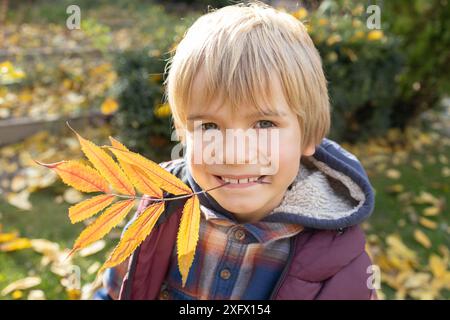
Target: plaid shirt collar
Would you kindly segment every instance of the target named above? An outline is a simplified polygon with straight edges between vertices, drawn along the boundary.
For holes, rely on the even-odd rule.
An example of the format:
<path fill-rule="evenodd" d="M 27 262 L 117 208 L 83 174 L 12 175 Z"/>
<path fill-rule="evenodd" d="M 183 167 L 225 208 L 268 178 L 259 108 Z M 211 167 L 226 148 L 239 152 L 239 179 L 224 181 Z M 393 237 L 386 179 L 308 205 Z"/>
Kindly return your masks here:
<path fill-rule="evenodd" d="M 279 222 L 262 221 L 241 224 L 240 225 L 255 237 L 258 242 L 265 244 L 276 240 L 290 237 L 295 235 L 302 231 L 303 227 L 298 224 Z M 201 212 L 206 221 L 222 227 L 231 227 L 239 224 L 235 219 L 230 219 L 226 214 L 222 214 L 211 209 L 201 204 Z"/>

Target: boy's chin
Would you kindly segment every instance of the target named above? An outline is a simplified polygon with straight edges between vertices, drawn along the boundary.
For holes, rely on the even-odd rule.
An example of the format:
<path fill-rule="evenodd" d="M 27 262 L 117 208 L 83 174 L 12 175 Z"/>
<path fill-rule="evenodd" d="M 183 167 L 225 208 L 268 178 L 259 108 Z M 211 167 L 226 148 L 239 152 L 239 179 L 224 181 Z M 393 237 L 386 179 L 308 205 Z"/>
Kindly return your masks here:
<path fill-rule="evenodd" d="M 257 214 L 259 217 L 261 214 L 262 205 L 258 205 L 257 203 L 248 201 L 247 202 L 239 203 L 229 203 L 231 202 L 223 203 L 218 202 L 223 208 L 232 213 L 237 217 L 235 218 L 239 218 L 247 220 L 253 220 Z"/>

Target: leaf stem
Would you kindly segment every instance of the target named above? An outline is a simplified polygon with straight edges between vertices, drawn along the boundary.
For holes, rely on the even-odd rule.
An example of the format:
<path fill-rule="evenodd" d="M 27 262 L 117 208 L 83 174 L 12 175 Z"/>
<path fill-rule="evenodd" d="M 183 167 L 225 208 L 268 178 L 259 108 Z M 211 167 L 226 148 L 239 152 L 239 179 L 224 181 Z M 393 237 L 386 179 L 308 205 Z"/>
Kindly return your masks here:
<path fill-rule="evenodd" d="M 220 185 L 206 190 L 202 190 L 202 191 L 173 197 L 165 198 L 161 198 L 141 197 L 131 196 L 127 195 L 123 195 L 111 193 L 107 193 L 108 195 L 112 195 L 120 198 L 133 199 L 146 199 L 151 200 L 154 202 L 169 201 L 181 199 L 190 197 L 194 195 L 197 195 L 209 192 L 210 191 L 220 188 L 226 185 L 230 184 L 230 182 L 227 182 Z"/>

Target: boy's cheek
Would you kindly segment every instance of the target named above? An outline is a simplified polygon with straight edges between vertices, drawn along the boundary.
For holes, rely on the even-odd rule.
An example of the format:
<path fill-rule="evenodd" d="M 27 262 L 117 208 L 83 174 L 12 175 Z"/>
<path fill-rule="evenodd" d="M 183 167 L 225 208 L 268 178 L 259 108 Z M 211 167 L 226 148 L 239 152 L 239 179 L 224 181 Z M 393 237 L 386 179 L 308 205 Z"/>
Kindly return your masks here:
<path fill-rule="evenodd" d="M 291 143 L 290 147 L 284 146 L 280 147 L 278 157 L 278 168 L 277 172 L 274 176 L 274 179 L 276 179 L 277 185 L 287 186 L 294 180 L 298 173 L 300 165 L 300 161 L 301 157 L 300 154 L 300 150 L 296 148 Z"/>

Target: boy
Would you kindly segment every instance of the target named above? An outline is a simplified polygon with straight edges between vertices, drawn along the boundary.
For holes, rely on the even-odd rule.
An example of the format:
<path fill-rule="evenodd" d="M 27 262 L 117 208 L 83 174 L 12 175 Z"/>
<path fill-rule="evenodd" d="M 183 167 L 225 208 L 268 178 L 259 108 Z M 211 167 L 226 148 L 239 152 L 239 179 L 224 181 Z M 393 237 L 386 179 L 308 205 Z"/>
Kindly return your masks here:
<path fill-rule="evenodd" d="M 286 13 L 277 11 L 269 6 L 256 2 L 248 5 L 241 4 L 225 7 L 202 16 L 193 24 L 177 47 L 166 82 L 167 95 L 177 131 L 187 149 L 183 158 L 161 164 L 164 168 L 177 176 L 197 192 L 221 186 L 200 196 L 201 217 L 199 238 L 194 261 L 184 287 L 177 267 L 176 238 L 183 205 L 182 201 L 168 201 L 165 211 L 152 232 L 127 261 L 105 273 L 105 290 L 97 293 L 97 298 L 130 299 L 374 299 L 376 294 L 370 286 L 368 269 L 371 263 L 365 249 L 364 235 L 358 225 L 373 212 L 374 194 L 366 173 L 357 159 L 334 142 L 325 138 L 330 126 L 329 100 L 320 57 L 302 23 Z M 270 147 L 266 150 L 260 144 L 250 143 L 238 155 L 228 138 L 215 141 L 213 151 L 205 141 L 214 134 L 223 135 L 228 130 L 252 130 L 259 137 L 269 137 Z M 149 201 L 142 200 L 137 213 L 149 205 Z M 272 166 L 266 171 L 261 156 Z"/>

